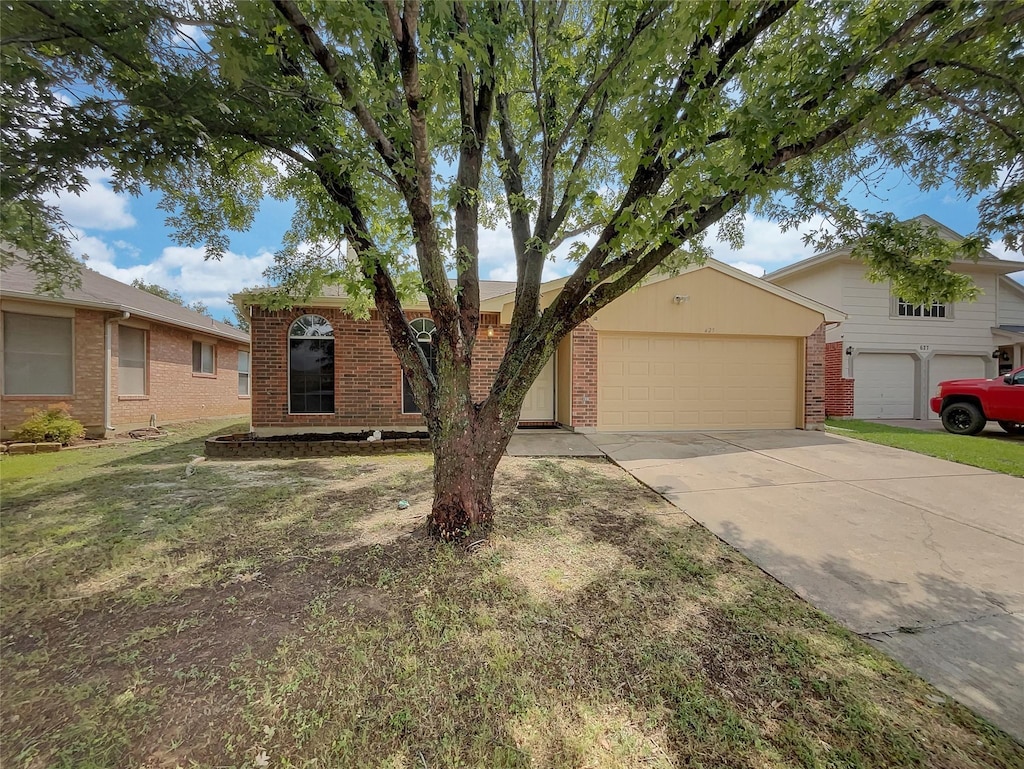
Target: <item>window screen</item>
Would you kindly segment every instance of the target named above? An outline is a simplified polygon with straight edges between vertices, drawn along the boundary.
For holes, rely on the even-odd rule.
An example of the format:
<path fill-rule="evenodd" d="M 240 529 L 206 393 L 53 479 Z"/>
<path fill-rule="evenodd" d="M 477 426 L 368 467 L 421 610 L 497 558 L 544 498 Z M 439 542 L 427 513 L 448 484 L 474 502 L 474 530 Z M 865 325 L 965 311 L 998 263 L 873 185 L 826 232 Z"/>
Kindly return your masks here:
<path fill-rule="evenodd" d="M 238 393 L 241 397 L 250 395 L 250 355 L 248 351 L 238 351 Z"/>
<path fill-rule="evenodd" d="M 214 374 L 214 345 L 196 341 L 194 341 L 192 354 L 193 360 L 193 373 Z"/>
<path fill-rule="evenodd" d="M 4 312 L 3 316 L 4 326 L 4 352 L 3 356 L 4 374 L 4 393 L 11 395 L 73 395 L 73 322 L 71 318 L 57 318 Z"/>
<path fill-rule="evenodd" d="M 146 334 L 144 330 L 119 325 L 118 332 L 118 390 L 121 395 L 146 395 Z"/>

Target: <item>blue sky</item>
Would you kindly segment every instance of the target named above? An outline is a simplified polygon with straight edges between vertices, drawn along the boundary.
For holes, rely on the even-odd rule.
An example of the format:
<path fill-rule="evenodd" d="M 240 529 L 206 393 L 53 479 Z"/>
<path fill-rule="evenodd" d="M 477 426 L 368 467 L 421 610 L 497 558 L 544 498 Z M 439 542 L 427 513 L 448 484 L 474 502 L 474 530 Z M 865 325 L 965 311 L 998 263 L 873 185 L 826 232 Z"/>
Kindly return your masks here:
<path fill-rule="evenodd" d="M 220 261 L 206 260 L 203 249 L 178 246 L 165 222 L 165 213 L 157 208 L 160 196 L 151 192 L 136 198 L 113 193 L 106 172 L 96 168 L 88 173 L 90 185 L 81 196 L 64 195 L 56 199 L 74 231 L 73 249 L 80 256 L 88 255 L 88 267 L 127 283 L 136 278 L 180 292 L 187 301 L 202 300 L 217 318 L 230 317 L 229 294 L 263 282 L 262 273 L 271 264 L 273 252 L 279 248 L 293 211 L 290 204 L 267 199 L 250 231 L 233 233 L 228 254 Z M 758 276 L 812 255 L 813 249 L 802 245 L 800 231 L 781 232 L 774 223 L 750 217 L 747 222 L 745 247 L 737 251 L 711 237 L 709 241 L 715 257 Z M 975 204 L 959 198 L 952 187 L 924 193 L 901 177 L 872 190 L 883 202 L 871 200 L 873 210 L 888 209 L 902 219 L 925 213 L 963 235 L 972 231 L 978 222 Z M 507 230 L 481 232 L 481 278 L 513 281 L 515 276 L 514 255 Z M 546 266 L 545 280 L 570 273 L 573 264 L 560 257 Z M 1010 252 L 997 241 L 989 249 L 1000 258 L 1022 260 L 1021 254 Z M 1013 276 L 1024 283 L 1024 272 Z M 569 244 L 564 244 L 558 254 L 565 254 Z"/>

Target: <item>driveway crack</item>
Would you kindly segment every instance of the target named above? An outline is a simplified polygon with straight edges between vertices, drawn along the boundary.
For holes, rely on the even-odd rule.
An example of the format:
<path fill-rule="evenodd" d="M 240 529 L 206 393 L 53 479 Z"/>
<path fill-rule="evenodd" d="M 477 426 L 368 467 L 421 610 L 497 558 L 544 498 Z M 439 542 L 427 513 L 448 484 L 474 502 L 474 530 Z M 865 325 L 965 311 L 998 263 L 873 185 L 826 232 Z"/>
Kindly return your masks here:
<path fill-rule="evenodd" d="M 965 625 L 984 620 L 1014 615 L 1016 612 L 1001 611 L 961 620 L 954 620 L 926 625 L 914 626 L 899 626 L 889 629 L 855 633 L 860 637 L 869 640 L 882 640 L 899 635 L 910 634 L 919 634 L 939 629 L 961 625 Z"/>

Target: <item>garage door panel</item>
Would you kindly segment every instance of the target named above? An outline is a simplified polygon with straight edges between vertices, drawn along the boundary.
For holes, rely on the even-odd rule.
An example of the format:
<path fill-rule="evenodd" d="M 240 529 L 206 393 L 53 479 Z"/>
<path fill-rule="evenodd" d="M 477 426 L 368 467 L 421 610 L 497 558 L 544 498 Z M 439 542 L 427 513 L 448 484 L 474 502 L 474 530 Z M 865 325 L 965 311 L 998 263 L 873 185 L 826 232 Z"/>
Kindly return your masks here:
<path fill-rule="evenodd" d="M 929 385 L 928 390 L 929 396 L 934 393 L 939 383 L 943 381 L 955 379 L 983 378 L 987 375 L 985 360 L 979 356 L 947 355 L 937 353 L 929 360 Z M 934 413 L 929 409 L 929 418 L 939 419 L 940 415 Z"/>
<path fill-rule="evenodd" d="M 872 419 L 881 418 L 902 419 L 915 418 L 915 356 L 903 353 L 862 353 L 854 360 L 854 414 L 856 418 Z"/>
<path fill-rule="evenodd" d="M 653 335 L 599 333 L 598 367 L 599 371 L 598 425 L 600 429 L 644 429 L 657 430 L 761 427 L 768 428 L 793 428 L 797 421 L 798 366 L 799 340 L 790 338 L 705 338 L 665 334 Z"/>

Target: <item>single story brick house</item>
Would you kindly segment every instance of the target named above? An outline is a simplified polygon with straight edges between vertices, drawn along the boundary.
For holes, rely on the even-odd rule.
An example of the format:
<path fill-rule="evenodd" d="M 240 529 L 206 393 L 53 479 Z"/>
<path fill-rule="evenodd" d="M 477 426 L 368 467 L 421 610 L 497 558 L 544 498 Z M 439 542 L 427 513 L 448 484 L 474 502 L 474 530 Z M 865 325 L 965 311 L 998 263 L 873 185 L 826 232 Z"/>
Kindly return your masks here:
<path fill-rule="evenodd" d="M 63 297 L 36 294 L 36 276 L 18 261 L 0 273 L 0 342 L 2 346 L 2 435 L 6 438 L 31 412 L 60 403 L 67 404 L 71 414 L 85 425 L 89 436 L 102 436 L 142 426 L 209 417 L 246 417 L 250 411 L 249 334 L 166 300 L 82 267 L 80 288 L 65 289 Z"/>
<path fill-rule="evenodd" d="M 846 318 L 841 312 L 713 260 L 677 275 L 656 277 L 610 304 L 563 341 L 530 390 L 521 412 L 521 425 L 557 425 L 578 431 L 662 431 L 669 430 L 819 428 L 824 418 L 824 328 Z M 258 294 L 237 294 L 233 300 L 250 314 L 252 345 L 252 429 L 258 435 L 422 429 L 422 423 L 384 329 L 375 312 L 360 321 L 346 312 L 346 297 L 339 289 L 287 310 L 265 310 L 258 305 Z M 514 282 L 481 282 L 481 330 L 476 349 L 473 386 L 477 397 L 484 398 L 505 349 L 514 302 Z M 433 327 L 425 302 L 405 308 L 429 360 Z M 542 285 L 542 306 L 548 306 L 566 281 L 561 279 Z"/>

